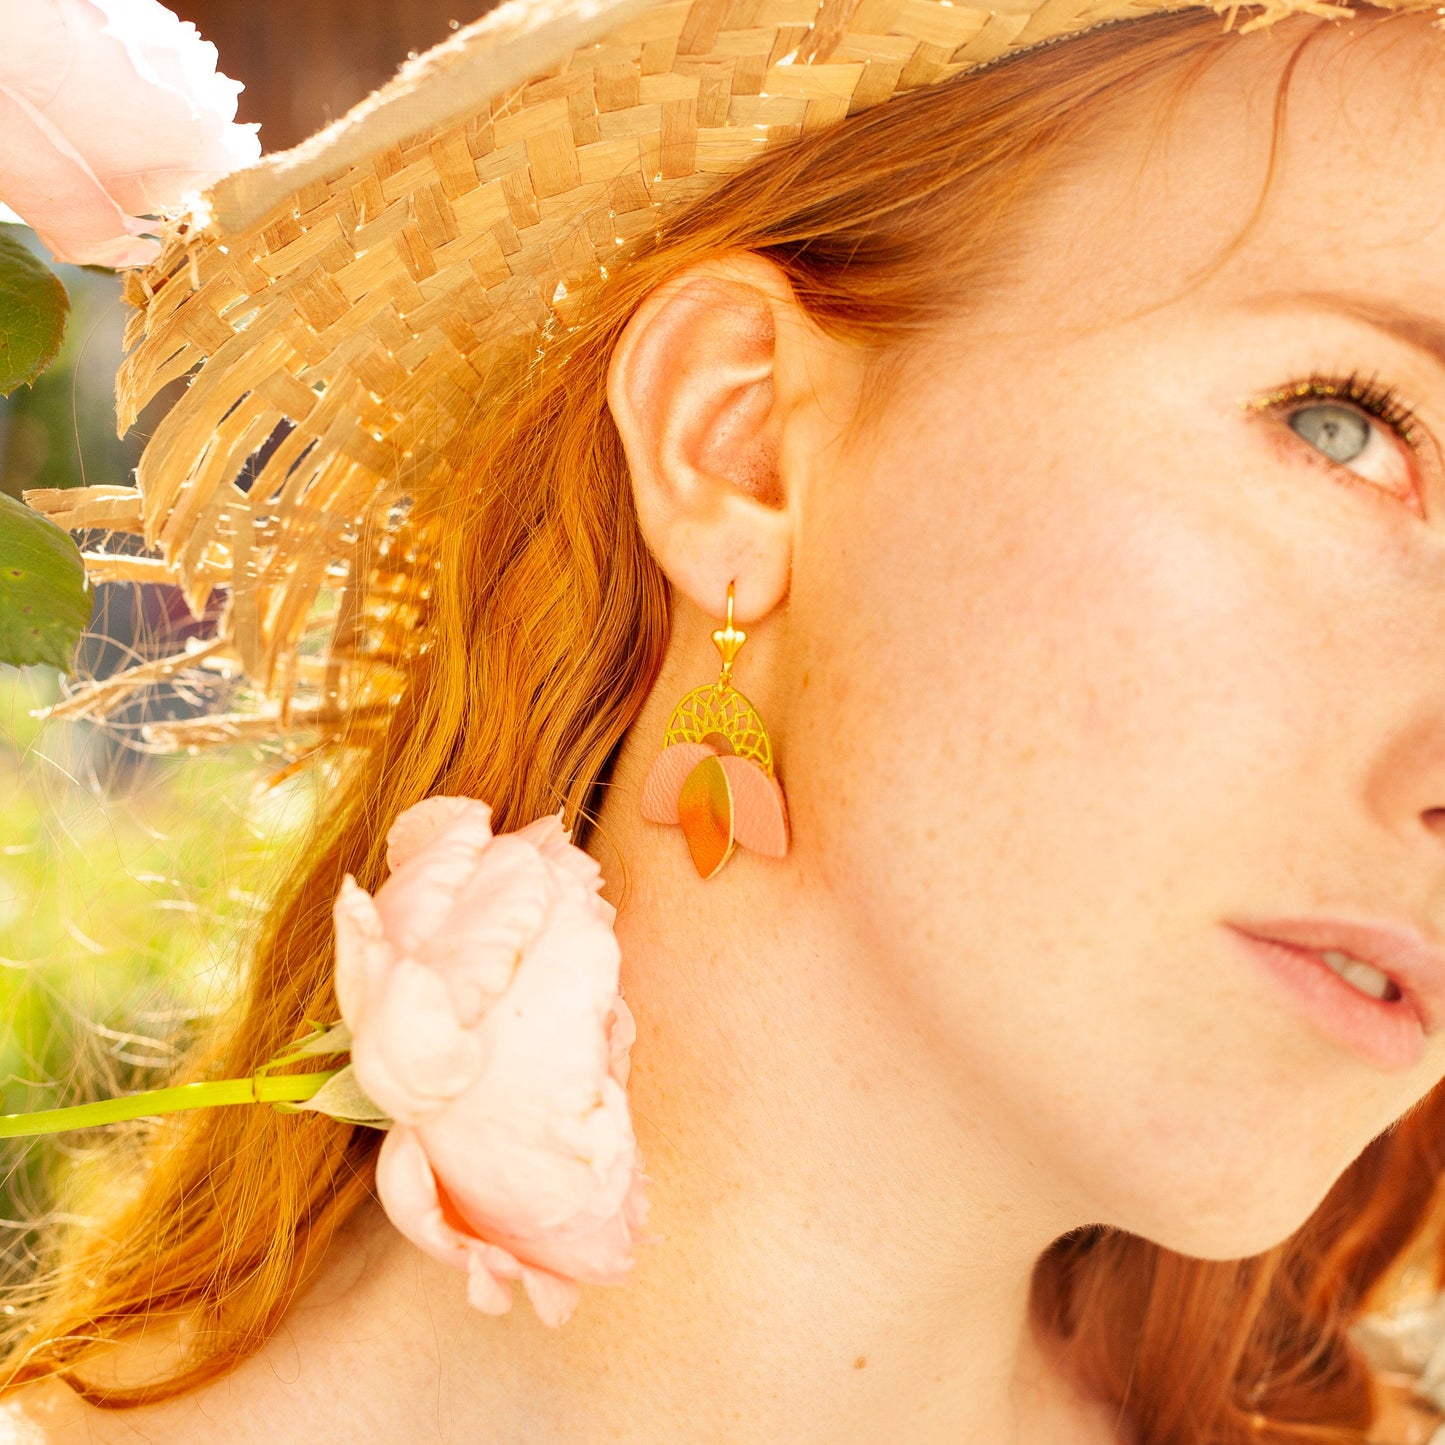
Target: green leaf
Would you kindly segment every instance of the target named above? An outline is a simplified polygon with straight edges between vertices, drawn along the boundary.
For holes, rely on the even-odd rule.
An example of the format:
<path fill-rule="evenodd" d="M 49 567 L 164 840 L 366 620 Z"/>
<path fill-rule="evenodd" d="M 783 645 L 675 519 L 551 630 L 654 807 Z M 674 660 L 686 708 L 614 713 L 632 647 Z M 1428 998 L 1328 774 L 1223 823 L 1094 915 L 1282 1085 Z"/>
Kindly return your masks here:
<path fill-rule="evenodd" d="M 36 512 L 0 492 L 0 662 L 22 667 L 43 662 L 68 672 L 75 645 L 92 617 L 93 597 L 79 552 L 67 533 Z"/>
<path fill-rule="evenodd" d="M 329 1026 L 307 1019 L 314 1032 L 302 1041 L 290 1045 L 261 1066 L 262 1072 L 291 1063 L 303 1057 L 341 1054 L 349 1052 L 351 1045 L 351 1034 L 348 1026 L 343 1020 Z"/>
<path fill-rule="evenodd" d="M 60 278 L 14 236 L 10 226 L 0 224 L 0 395 L 8 394 L 21 384 L 29 384 L 55 360 L 63 337 L 70 300 Z"/>
<path fill-rule="evenodd" d="M 294 1051 L 297 1056 L 336 1054 L 349 1052 L 352 1040 L 350 1028 L 343 1020 L 318 1033 L 296 1046 Z"/>
<path fill-rule="evenodd" d="M 297 1105 L 297 1109 L 308 1109 L 323 1113 L 342 1122 L 386 1129 L 392 1126 L 393 1120 L 366 1096 L 356 1081 L 353 1067 L 349 1064 L 332 1075 L 313 1097 Z"/>

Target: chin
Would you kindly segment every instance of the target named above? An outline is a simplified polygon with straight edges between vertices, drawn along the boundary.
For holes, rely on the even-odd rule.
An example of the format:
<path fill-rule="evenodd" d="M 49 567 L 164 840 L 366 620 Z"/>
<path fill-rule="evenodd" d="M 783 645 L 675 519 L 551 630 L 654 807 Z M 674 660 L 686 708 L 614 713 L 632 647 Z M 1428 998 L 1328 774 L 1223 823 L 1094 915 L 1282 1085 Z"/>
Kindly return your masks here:
<path fill-rule="evenodd" d="M 1126 1224 L 1122 1226 L 1180 1255 L 1211 1261 L 1234 1260 L 1259 1255 L 1283 1243 L 1307 1223 L 1334 1183 L 1333 1179 L 1309 1194 L 1273 1182 L 1262 1169 L 1251 1184 L 1242 1185 L 1231 1200 L 1213 1192 L 1208 1200 L 1200 1200 L 1196 1209 L 1181 1209 L 1179 1198 L 1169 1201 L 1145 1227 Z"/>

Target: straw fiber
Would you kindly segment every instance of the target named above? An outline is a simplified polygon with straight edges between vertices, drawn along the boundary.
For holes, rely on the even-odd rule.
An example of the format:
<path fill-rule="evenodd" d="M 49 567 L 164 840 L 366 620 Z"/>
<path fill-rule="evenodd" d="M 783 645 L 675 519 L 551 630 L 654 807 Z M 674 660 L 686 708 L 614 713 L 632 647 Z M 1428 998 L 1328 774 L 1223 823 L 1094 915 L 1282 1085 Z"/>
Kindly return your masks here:
<path fill-rule="evenodd" d="M 1175 6 L 1132 0 L 994 0 L 993 9 L 942 0 L 513 0 L 404 69 L 388 86 L 308 143 L 220 182 L 185 215 L 167 221 L 163 256 L 126 277 L 129 352 L 117 384 L 122 429 L 160 388 L 190 374 L 189 385 L 146 444 L 135 486 L 30 493 L 26 500 L 64 526 L 105 536 L 86 561 L 93 579 L 174 582 L 198 616 L 217 587 L 226 600 L 214 639 L 76 691 L 53 710 L 58 716 L 105 716 L 144 685 L 194 672 L 231 673 L 244 684 L 237 712 L 151 727 L 159 747 L 284 736 L 314 742 L 384 719 L 405 684 L 407 662 L 426 639 L 429 567 L 426 529 L 409 519 L 411 497 L 455 485 L 468 421 L 500 364 L 526 356 L 550 316 L 566 319 L 565 288 L 605 264 L 617 248 L 770 147 L 1006 55 L 1097 26 Z M 1349 11 L 1312 0 L 1262 0 L 1241 34 L 1299 10 L 1336 17 Z M 1238 6 L 1210 0 L 1232 27 Z M 360 566 L 360 541 L 381 537 Z"/>

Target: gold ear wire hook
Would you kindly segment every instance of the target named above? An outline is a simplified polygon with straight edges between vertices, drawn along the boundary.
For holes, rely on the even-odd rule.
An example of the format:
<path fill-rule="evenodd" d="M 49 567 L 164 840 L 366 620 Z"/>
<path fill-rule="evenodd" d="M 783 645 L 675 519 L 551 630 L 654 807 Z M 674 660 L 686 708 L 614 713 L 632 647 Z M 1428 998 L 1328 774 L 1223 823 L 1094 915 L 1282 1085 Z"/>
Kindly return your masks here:
<path fill-rule="evenodd" d="M 731 687 L 730 673 L 734 659 L 747 637 L 747 632 L 733 627 L 734 595 L 734 581 L 730 581 L 728 587 L 725 627 L 712 632 L 712 639 L 719 649 L 722 659 L 722 670 L 714 689 L 720 693 Z"/>

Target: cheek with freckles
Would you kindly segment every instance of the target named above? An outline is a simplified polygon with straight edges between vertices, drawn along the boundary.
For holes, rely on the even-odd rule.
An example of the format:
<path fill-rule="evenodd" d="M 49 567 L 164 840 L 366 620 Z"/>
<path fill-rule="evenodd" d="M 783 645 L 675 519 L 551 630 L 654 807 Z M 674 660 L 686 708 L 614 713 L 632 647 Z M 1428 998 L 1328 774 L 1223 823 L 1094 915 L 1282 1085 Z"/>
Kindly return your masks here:
<path fill-rule="evenodd" d="M 1059 1188 L 1112 1220 L 1190 1252 L 1228 1256 L 1266 1247 L 1299 1225 L 1354 1154 L 1389 1121 L 1378 1091 L 1351 1089 L 1352 1072 L 1262 1001 L 1217 925 L 1253 899 L 1298 899 L 1288 819 L 1308 815 L 1327 738 L 1320 712 L 1339 659 L 1319 654 L 1318 618 L 1274 535 L 1208 495 L 1159 484 L 1137 458 L 1091 447 L 1086 460 L 991 457 L 989 475 L 1009 478 L 1007 489 L 980 481 L 977 462 L 935 435 L 925 467 L 915 445 L 849 480 L 850 509 L 826 518 L 830 543 L 857 564 L 800 580 L 793 607 L 851 624 L 815 630 L 818 677 L 790 718 L 790 798 L 825 844 L 821 865 L 896 1010 L 892 1025 L 926 1041 L 946 1084 L 984 1095 L 1018 1140 L 1056 1172 Z M 928 488 L 899 505 L 899 476 L 928 477 Z M 1068 436 L 1066 402 L 1049 412 Z"/>

